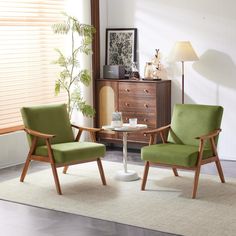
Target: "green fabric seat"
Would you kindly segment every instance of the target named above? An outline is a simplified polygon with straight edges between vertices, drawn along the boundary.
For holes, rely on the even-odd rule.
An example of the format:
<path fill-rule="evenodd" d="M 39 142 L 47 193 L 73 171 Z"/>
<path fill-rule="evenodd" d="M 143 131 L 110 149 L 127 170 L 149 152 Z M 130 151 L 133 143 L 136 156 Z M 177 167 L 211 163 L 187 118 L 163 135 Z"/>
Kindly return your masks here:
<path fill-rule="evenodd" d="M 176 104 L 174 107 L 171 122 L 171 124 L 158 129 L 146 131 L 145 133 L 151 136 L 149 146 L 142 147 L 141 152 L 141 159 L 145 161 L 145 165 L 142 183 L 141 190 L 145 190 L 145 189 L 149 168 L 152 163 L 161 166 L 166 166 L 171 168 L 175 176 L 178 176 L 178 169 L 187 169 L 195 171 L 192 198 L 196 198 L 197 189 L 201 166 L 211 162 L 215 162 L 222 183 L 225 182 L 224 177 L 217 150 L 218 136 L 221 130 L 220 128 L 223 112 L 223 108 L 220 106 L 202 105 L 194 104 Z M 154 143 L 155 139 L 155 135 L 160 135 L 162 140 L 161 144 Z"/>
<path fill-rule="evenodd" d="M 176 104 L 174 107 L 171 123 L 171 129 L 169 133 L 167 141 L 173 143 L 179 144 L 199 146 L 199 141 L 196 137 L 209 133 L 215 130 L 220 128 L 223 112 L 223 108 L 220 106 L 203 105 L 193 104 Z M 206 148 L 210 148 L 210 144 L 208 141 L 205 146 Z M 217 145 L 217 139 L 216 142 Z"/>
<path fill-rule="evenodd" d="M 165 144 L 158 144 L 149 146 L 142 148 L 141 153 L 142 159 L 145 160 L 149 161 L 154 162 L 171 165 L 176 165 L 186 167 L 192 167 L 196 165 L 198 154 L 198 148 L 197 146 L 189 145 L 184 145 L 178 144 L 169 143 Z M 203 153 L 203 159 L 205 159 L 211 156 L 212 156 L 212 151 L 208 149 L 205 149 Z"/>
<path fill-rule="evenodd" d="M 27 107 L 23 107 L 21 110 L 22 117 L 27 135 L 27 137 L 30 148 L 20 179 L 21 182 L 23 182 L 27 172 L 29 165 L 31 161 L 41 161 L 49 163 L 51 166 L 56 188 L 58 194 L 62 194 L 57 171 L 57 167 L 64 167 L 63 172 L 65 175 L 70 165 L 93 161 L 97 162 L 97 164 L 102 182 L 103 185 L 106 185 L 106 181 L 101 160 L 104 156 L 106 151 L 105 145 L 103 144 L 96 143 L 95 136 L 96 131 L 97 133 L 101 129 L 73 126 L 78 132 L 75 139 L 67 110 L 66 104 L 55 104 L 53 105 L 47 105 Z M 89 132 L 93 142 L 79 142 L 79 139 L 83 131 Z"/>
<path fill-rule="evenodd" d="M 185 167 L 192 167 L 196 165 L 197 156 L 198 156 L 199 141 L 196 137 L 207 134 L 215 130 L 220 128 L 221 121 L 223 112 L 223 108 L 219 106 L 202 105 L 192 104 L 176 104 L 173 113 L 171 123 L 171 128 L 168 134 L 167 144 L 157 144 L 149 146 L 143 147 L 141 150 L 141 156 L 142 160 L 156 162 L 164 164 L 179 165 Z M 211 148 L 209 141 L 207 141 L 204 147 L 203 160 L 212 155 Z M 217 139 L 216 142 L 217 145 Z"/>
<path fill-rule="evenodd" d="M 90 159 L 98 157 L 103 157 L 105 154 L 105 145 L 92 142 L 75 142 L 73 132 L 67 111 L 66 104 L 55 104 L 51 105 L 47 105 L 28 107 L 22 107 L 21 112 L 25 127 L 42 133 L 49 134 L 53 134 L 56 136 L 50 140 L 54 158 L 56 164 L 60 163 L 62 164 L 68 162 Z M 39 138 L 37 144 L 35 154 L 41 156 L 47 156 L 48 154 L 47 147 L 44 139 Z M 27 134 L 29 143 L 31 146 L 33 136 Z"/>
<path fill-rule="evenodd" d="M 52 105 L 45 105 L 39 106 L 25 107 L 21 108 L 22 117 L 25 127 L 42 133 L 56 135 L 51 141 L 52 144 L 59 143 L 74 142 L 74 137 L 69 117 L 67 111 L 66 104 L 54 104 Z M 37 146 L 45 145 L 45 140 L 38 138 Z M 28 139 L 30 146 L 32 142 L 33 136 L 28 135 Z"/>
<path fill-rule="evenodd" d="M 102 157 L 105 155 L 105 146 L 102 144 L 95 143 L 91 142 L 68 142 L 70 143 L 66 143 L 52 144 L 51 147 L 53 152 L 55 163 L 61 163 L 72 162 L 80 160 L 82 161 L 84 160 L 97 158 Z M 38 155 L 43 156 L 47 156 L 48 154 L 47 146 L 46 145 L 37 147 L 35 154 Z"/>

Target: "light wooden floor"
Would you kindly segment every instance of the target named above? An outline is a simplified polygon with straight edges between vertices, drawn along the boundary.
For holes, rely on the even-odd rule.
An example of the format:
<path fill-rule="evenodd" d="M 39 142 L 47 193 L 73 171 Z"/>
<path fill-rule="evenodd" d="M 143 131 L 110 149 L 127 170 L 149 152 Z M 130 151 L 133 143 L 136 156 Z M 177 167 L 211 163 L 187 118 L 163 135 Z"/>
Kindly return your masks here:
<path fill-rule="evenodd" d="M 174 235 L 168 233 L 155 231 L 117 223 L 71 214 L 45 209 L 9 202 L 0 200 L 0 235 L 7 236 L 24 236 L 53 236 L 51 235 L 62 236 L 66 235 L 69 236 L 116 236 L 165 236 Z M 20 176 L 22 165 L 21 165 L 0 170 L 0 181 L 2 181 Z M 227 180 L 227 176 L 236 177 L 236 162 L 226 161 L 222 161 L 223 170 Z M 122 152 L 119 150 L 108 150 L 105 159 L 112 161 L 122 161 Z M 133 163 L 143 165 L 140 159 L 140 153 L 129 151 L 129 163 Z M 30 168 L 29 172 L 33 172 L 48 168 L 48 165 L 37 163 L 33 163 Z M 214 165 L 209 164 L 202 168 L 202 172 L 210 174 L 216 174 L 216 170 Z"/>

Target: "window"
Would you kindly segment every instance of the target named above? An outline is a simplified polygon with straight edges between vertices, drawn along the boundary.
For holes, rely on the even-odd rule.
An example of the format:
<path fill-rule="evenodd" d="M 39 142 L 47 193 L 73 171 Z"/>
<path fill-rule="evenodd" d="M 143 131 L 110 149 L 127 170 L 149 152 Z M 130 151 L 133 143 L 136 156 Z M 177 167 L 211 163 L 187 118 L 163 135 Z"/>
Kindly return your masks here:
<path fill-rule="evenodd" d="M 52 24 L 62 20 L 62 12 L 65 7 L 65 1 L 61 0 L 42 0 L 38 1 L 32 0 L 1 0 L 0 3 L 0 133 L 19 128 L 22 123 L 20 112 L 20 107 L 25 106 L 52 103 L 66 102 L 66 97 L 64 93 L 57 97 L 54 96 L 54 85 L 60 69 L 51 62 L 57 58 L 57 54 L 53 49 L 63 47 L 63 36 L 54 35 L 51 28 Z"/>

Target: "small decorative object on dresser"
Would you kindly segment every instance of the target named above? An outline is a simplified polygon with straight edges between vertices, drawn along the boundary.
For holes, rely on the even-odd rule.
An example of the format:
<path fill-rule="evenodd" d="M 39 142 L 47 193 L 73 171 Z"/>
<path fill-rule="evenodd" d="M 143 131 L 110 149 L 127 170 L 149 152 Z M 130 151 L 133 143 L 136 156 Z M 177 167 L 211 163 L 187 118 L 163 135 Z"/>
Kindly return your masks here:
<path fill-rule="evenodd" d="M 156 79 L 160 78 L 160 73 L 159 73 L 161 70 L 160 54 L 160 49 L 155 49 L 156 52 L 154 58 L 152 59 L 152 63 L 154 68 L 153 69 L 153 78 Z"/>
<path fill-rule="evenodd" d="M 147 79 L 151 79 L 149 80 L 153 79 L 153 66 L 152 62 L 147 62 L 145 66 L 144 74 L 144 78 Z"/>
<path fill-rule="evenodd" d="M 171 112 L 171 80 L 165 80 L 157 81 L 151 80 L 118 80 L 100 79 L 96 81 L 96 111 L 97 111 L 96 122 L 97 128 L 111 123 L 112 119 L 112 111 L 118 111 L 122 112 L 123 123 L 128 123 L 130 118 L 137 118 L 137 123 L 145 124 L 152 129 L 169 124 Z M 122 135 L 118 133 L 114 133 L 103 131 L 98 133 L 98 138 L 102 141 L 109 143 L 122 142 Z M 141 133 L 137 134 L 130 133 L 128 136 L 128 141 L 139 144 L 148 144 L 149 139 Z"/>
<path fill-rule="evenodd" d="M 132 65 L 132 69 L 130 75 L 130 77 L 129 78 L 133 80 L 139 80 L 140 78 L 140 74 L 139 74 L 137 62 L 133 62 Z"/>
<path fill-rule="evenodd" d="M 104 65 L 103 68 L 103 77 L 106 79 L 123 79 L 125 76 L 125 67 L 122 65 Z"/>

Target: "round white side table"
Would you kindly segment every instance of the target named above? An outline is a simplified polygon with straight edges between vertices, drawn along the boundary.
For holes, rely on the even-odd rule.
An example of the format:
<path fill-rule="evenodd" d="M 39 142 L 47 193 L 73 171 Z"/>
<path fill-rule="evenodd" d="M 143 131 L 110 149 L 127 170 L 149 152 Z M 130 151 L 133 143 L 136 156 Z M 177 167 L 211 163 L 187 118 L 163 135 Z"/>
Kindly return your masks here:
<path fill-rule="evenodd" d="M 125 181 L 131 181 L 138 180 L 139 178 L 138 174 L 134 171 L 132 170 L 128 170 L 127 165 L 127 134 L 131 132 L 137 132 L 139 131 L 147 128 L 147 125 L 143 124 L 138 124 L 135 126 L 131 126 L 128 124 L 123 124 L 123 126 L 121 127 L 103 126 L 102 125 L 102 129 L 107 130 L 111 130 L 117 132 L 122 132 L 123 136 L 123 165 L 124 169 L 122 170 L 120 170 L 116 173 L 115 178 L 116 180 Z"/>

